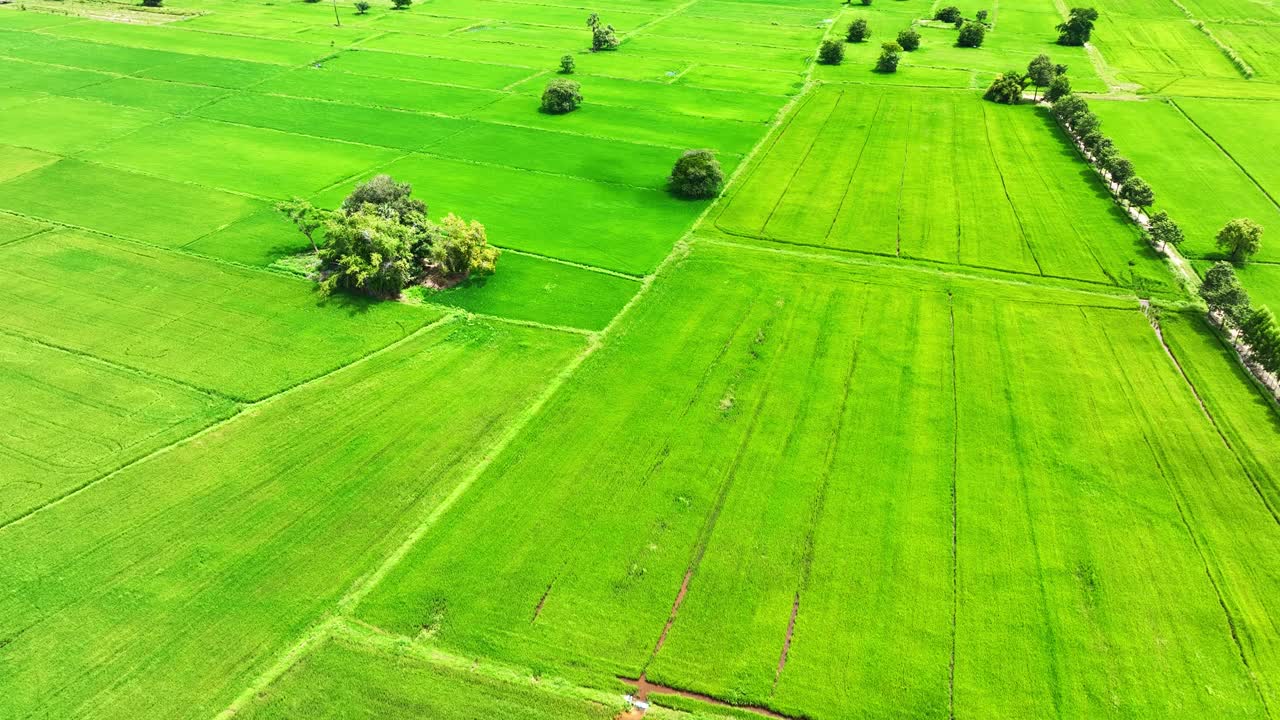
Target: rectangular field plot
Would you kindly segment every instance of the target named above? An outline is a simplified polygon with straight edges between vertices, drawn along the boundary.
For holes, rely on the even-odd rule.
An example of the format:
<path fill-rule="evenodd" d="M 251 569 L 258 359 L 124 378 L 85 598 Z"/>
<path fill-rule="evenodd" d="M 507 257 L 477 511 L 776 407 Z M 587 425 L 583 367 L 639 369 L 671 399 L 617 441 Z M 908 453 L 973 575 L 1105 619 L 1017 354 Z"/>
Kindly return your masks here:
<path fill-rule="evenodd" d="M 98 147 L 118 137 L 132 133 L 171 117 L 164 113 L 133 108 L 126 108 L 102 102 L 61 97 L 50 97 L 6 110 L 0 117 L 0 137 L 8 144 L 57 153 L 72 153 Z"/>
<path fill-rule="evenodd" d="M 276 198 L 311 194 L 332 184 L 390 160 L 400 154 L 397 150 L 337 142 L 278 131 L 198 119 L 184 119 L 104 146 L 83 155 L 84 159 L 205 186 Z M 179 156 L 184 160 L 178 164 L 172 159 Z"/>
<path fill-rule="evenodd" d="M 1280 198 L 1280 131 L 1280 102 L 1220 99 L 1178 98 L 1176 104 L 1201 131 L 1210 137 L 1233 162 L 1239 165 L 1270 198 L 1274 207 L 1276 198 Z M 1236 194 L 1228 185 L 1228 191 L 1221 194 L 1220 201 L 1234 202 Z M 1280 227 L 1280 222 L 1274 222 L 1275 227 Z"/>
<path fill-rule="evenodd" d="M 346 102 L 376 107 L 434 113 L 455 116 L 462 116 L 493 103 L 505 96 L 495 91 L 451 86 L 389 78 L 373 78 L 333 70 L 308 67 L 275 76 L 254 87 L 256 91 L 293 97 Z"/>
<path fill-rule="evenodd" d="M 306 282 L 232 267 L 159 249 L 64 230 L 0 246 L 0 257 L 8 261 L 0 275 L 0 298 L 9 311 L 0 317 L 0 327 L 56 345 L 236 398 L 254 400 L 332 370 L 399 339 L 440 316 L 438 310 L 393 303 L 366 303 L 338 298 L 322 304 Z"/>
<path fill-rule="evenodd" d="M 130 461 L 187 436 L 202 427 L 231 414 L 235 404 L 177 384 L 116 367 L 0 333 L 0 393 L 7 409 L 0 416 L 0 526 Z"/>
<path fill-rule="evenodd" d="M 1231 218 L 1250 217 L 1265 227 L 1280 228 L 1280 209 L 1223 149 L 1235 147 L 1241 160 L 1280 181 L 1280 170 L 1274 170 L 1276 157 L 1262 150 L 1269 144 L 1274 144 L 1267 133 L 1255 130 L 1269 119 L 1265 114 L 1255 117 L 1245 112 L 1232 113 L 1225 107 L 1220 109 L 1236 123 L 1246 116 L 1255 118 L 1233 130 L 1222 140 L 1208 136 L 1179 110 L 1182 100 L 1175 105 L 1168 102 L 1092 102 L 1091 107 L 1103 121 L 1103 131 L 1115 141 L 1118 150 L 1133 161 L 1141 176 L 1151 184 L 1156 198 L 1155 210 L 1166 210 L 1187 236 L 1182 252 L 1194 257 L 1218 256 L 1214 236 Z M 1197 101 L 1191 105 L 1192 111 L 1207 119 L 1210 127 L 1221 129 L 1225 122 L 1218 116 L 1217 101 Z M 1264 242 L 1258 257 L 1263 260 L 1280 260 L 1280 244 Z M 1248 109 L 1269 107 L 1268 103 L 1243 103 Z M 1253 127 L 1255 132 L 1245 134 L 1245 125 Z"/>
<path fill-rule="evenodd" d="M 404 655 L 383 641 L 384 647 L 340 636 L 309 654 L 261 696 L 240 716 L 250 720 L 263 720 L 305 717 L 315 720 L 350 720 L 354 717 L 427 718 L 434 720 L 469 720 L 513 718 L 524 720 L 613 720 L 623 708 L 620 695 L 597 693 L 590 699 L 569 695 L 526 677 L 495 677 L 477 672 L 461 663 L 445 664 L 423 655 Z"/>
<path fill-rule="evenodd" d="M 363 75 L 467 86 L 497 90 L 528 77 L 538 71 L 525 67 L 518 67 L 371 51 L 354 50 L 345 52 L 324 62 L 324 66 L 345 72 Z"/>
<path fill-rule="evenodd" d="M 25 148 L 6 145 L 0 145 L 0 183 L 58 161 L 59 156 L 44 152 Z"/>
<path fill-rule="evenodd" d="M 160 246 L 177 247 L 263 208 L 265 203 L 248 197 L 75 160 L 64 160 L 0 184 L 0 209 L 6 209 L 58 222 L 138 239 Z M 174 222 L 174 208 L 181 208 L 181 222 Z"/>
<path fill-rule="evenodd" d="M 191 85 L 137 78 L 124 77 L 77 90 L 73 93 L 78 97 L 135 108 L 158 110 L 168 113 L 184 113 L 209 103 L 228 93 L 226 89 L 201 85 Z"/>
<path fill-rule="evenodd" d="M 361 576 L 373 570 L 462 480 L 584 341 L 578 335 L 450 320 L 303 389 L 279 397 L 191 441 L 128 468 L 57 505 L 0 531 L 0 586 L 0 636 L 10 639 L 0 651 L 0 716 L 214 717 L 309 626 L 320 621 Z"/>
<path fill-rule="evenodd" d="M 661 191 L 602 183 L 573 178 L 418 155 L 395 162 L 381 170 L 414 185 L 415 193 L 427 201 L 434 216 L 451 212 L 484 223 L 490 243 L 641 276 L 652 270 L 706 206 L 706 202 L 681 200 Z M 351 188 L 343 185 L 321 197 L 320 205 L 334 208 Z"/>
<path fill-rule="evenodd" d="M 1047 115 L 1033 109 L 994 106 L 967 92 L 832 86 L 820 89 L 804 102 L 731 194 L 714 224 L 724 232 L 787 242 L 1134 287 L 1146 292 L 1170 288 L 1171 278 Z"/>
<path fill-rule="evenodd" d="M 137 26 L 124 23 L 100 22 L 85 22 L 45 29 L 41 32 L 63 37 L 135 48 L 171 51 L 177 49 L 186 54 L 272 64 L 297 66 L 318 60 L 332 52 L 328 44 L 311 44 L 293 41 L 251 37 L 241 35 L 217 34 L 183 29 L 176 25 L 158 26 Z"/>

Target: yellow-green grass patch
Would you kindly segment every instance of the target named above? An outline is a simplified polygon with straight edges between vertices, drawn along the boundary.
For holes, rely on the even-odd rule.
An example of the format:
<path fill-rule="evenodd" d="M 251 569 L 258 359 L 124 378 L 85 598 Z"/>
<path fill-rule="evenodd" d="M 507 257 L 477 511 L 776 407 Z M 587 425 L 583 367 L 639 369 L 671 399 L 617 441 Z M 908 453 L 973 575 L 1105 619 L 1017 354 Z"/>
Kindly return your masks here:
<path fill-rule="evenodd" d="M 59 156 L 41 151 L 7 145 L 0 145 L 0 182 L 6 181 L 58 161 Z"/>

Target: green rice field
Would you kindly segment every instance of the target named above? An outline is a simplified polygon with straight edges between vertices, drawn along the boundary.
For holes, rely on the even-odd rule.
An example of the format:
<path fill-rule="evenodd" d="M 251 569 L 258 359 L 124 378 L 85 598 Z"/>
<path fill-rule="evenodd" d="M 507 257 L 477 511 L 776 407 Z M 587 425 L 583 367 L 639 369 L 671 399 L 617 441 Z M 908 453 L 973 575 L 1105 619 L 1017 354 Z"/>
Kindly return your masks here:
<path fill-rule="evenodd" d="M 987 10 L 984 44 L 968 49 L 923 0 L 415 0 L 407 6 L 297 0 L 26 0 L 0 10 L 0 718 L 704 720 L 1269 718 L 1280 703 L 1280 405 L 1214 323 L 1196 291 L 1226 221 L 1247 216 L 1265 227 L 1259 252 L 1236 270 L 1254 305 L 1280 309 L 1280 9 L 1269 2 L 1103 0 L 1087 47 L 1055 43 L 1067 6 L 1043 0 L 960 7 L 966 19 Z M 293 198 L 333 211 L 362 183 L 384 173 L 409 184 L 433 224 L 451 213 L 480 223 L 499 254 L 494 273 L 456 274 L 415 253 L 411 286 L 379 297 L 319 288 L 342 241 L 374 244 L 378 230 L 326 226 L 311 241 L 274 207 Z M 1044 104 L 984 101 L 990 81 L 1043 53 L 1059 64 L 1187 239 L 1176 255 L 1161 254 Z M 669 178 L 679 157 L 710 150 L 723 175 L 707 198 L 683 199 Z M 881 45 L 912 27 L 922 40 L 893 73 L 873 70 Z M 547 83 L 576 80 L 583 104 L 566 115 L 539 110 Z M 857 18 L 873 30 L 833 65 L 815 58 Z M 614 28 L 617 50 L 591 52 L 590 14 Z"/>

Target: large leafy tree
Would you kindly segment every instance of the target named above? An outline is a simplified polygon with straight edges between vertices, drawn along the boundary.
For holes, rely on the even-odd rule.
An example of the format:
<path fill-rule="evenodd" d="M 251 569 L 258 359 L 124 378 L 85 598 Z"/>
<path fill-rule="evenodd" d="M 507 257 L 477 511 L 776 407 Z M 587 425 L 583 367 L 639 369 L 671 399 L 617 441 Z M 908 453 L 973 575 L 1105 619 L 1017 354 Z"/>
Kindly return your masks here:
<path fill-rule="evenodd" d="M 1098 12 L 1092 8 L 1082 8 L 1078 7 L 1071 9 L 1067 20 L 1056 27 L 1059 32 L 1058 44 L 1069 46 L 1081 46 L 1089 41 L 1094 22 L 1098 19 Z"/>
<path fill-rule="evenodd" d="M 1028 64 L 1027 76 L 1033 87 L 1033 101 L 1038 97 L 1036 93 L 1040 88 L 1049 86 L 1056 76 L 1055 65 L 1046 54 L 1040 54 Z"/>
<path fill-rule="evenodd" d="M 984 98 L 990 101 L 1005 104 L 1015 104 L 1021 101 L 1026 79 L 1019 71 L 1009 71 L 998 76 L 984 93 Z"/>
<path fill-rule="evenodd" d="M 875 68 L 877 72 L 886 73 L 891 73 L 896 72 L 900 59 L 903 48 L 896 42 L 887 42 L 882 44 L 882 51 L 879 57 Z"/>
<path fill-rule="evenodd" d="M 1216 237 L 1217 246 L 1222 250 L 1227 253 L 1232 262 L 1241 263 L 1245 262 L 1260 249 L 1263 229 L 1258 223 L 1246 218 L 1238 218 L 1230 221 L 1220 230 Z"/>
<path fill-rule="evenodd" d="M 1121 197 L 1133 206 L 1145 209 L 1154 203 L 1154 194 L 1148 183 L 1139 177 L 1133 176 L 1126 180 L 1121 187 Z"/>
<path fill-rule="evenodd" d="M 965 22 L 961 28 L 957 36 L 957 45 L 961 47 L 972 48 L 980 47 L 985 39 L 986 27 L 983 23 L 977 22 Z"/>
<path fill-rule="evenodd" d="M 416 237 L 412 228 L 378 211 L 376 205 L 366 204 L 353 212 L 333 213 L 325 223 L 326 246 L 318 252 L 325 274 L 319 286 L 326 295 L 340 289 L 378 297 L 395 297 L 412 280 Z"/>
<path fill-rule="evenodd" d="M 1245 316 L 1241 324 L 1241 329 L 1245 343 L 1249 345 L 1253 359 L 1270 372 L 1280 372 L 1280 328 L 1273 313 L 1266 306 L 1250 310 Z"/>
<path fill-rule="evenodd" d="M 1250 306 L 1249 296 L 1240 283 L 1232 265 L 1226 262 L 1216 262 L 1205 274 L 1199 293 L 1213 312 L 1219 313 L 1233 324 L 1238 324 L 1245 318 Z"/>
<path fill-rule="evenodd" d="M 668 186 L 672 193 L 685 199 L 705 199 L 714 197 L 719 194 L 724 181 L 724 175 L 720 165 L 713 152 L 706 149 L 692 149 L 684 152 L 675 164 L 668 180 Z"/>
<path fill-rule="evenodd" d="M 616 36 L 616 32 L 613 26 L 602 22 L 598 14 L 593 12 L 586 22 L 592 33 L 592 43 L 591 50 L 595 52 L 616 50 L 620 43 Z"/>
<path fill-rule="evenodd" d="M 1179 226 L 1171 219 L 1166 211 L 1161 210 L 1153 214 L 1150 219 L 1147 231 L 1152 242 L 1158 249 L 1163 250 L 1166 245 L 1180 246 L 1184 240 L 1184 236 Z"/>

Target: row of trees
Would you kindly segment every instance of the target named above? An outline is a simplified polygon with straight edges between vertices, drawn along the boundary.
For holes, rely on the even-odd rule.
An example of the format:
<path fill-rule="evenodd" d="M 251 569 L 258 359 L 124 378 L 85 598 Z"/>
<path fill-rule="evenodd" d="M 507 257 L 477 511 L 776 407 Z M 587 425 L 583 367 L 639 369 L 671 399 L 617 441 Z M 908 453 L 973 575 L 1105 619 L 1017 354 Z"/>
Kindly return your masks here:
<path fill-rule="evenodd" d="M 1067 74 L 1067 66 L 1053 63 L 1047 55 L 1041 54 L 1031 61 L 1025 73 L 1014 70 L 1003 73 L 995 79 L 984 95 L 985 99 L 1004 104 L 1017 104 L 1023 100 L 1024 92 L 1028 85 L 1033 87 L 1033 102 L 1037 100 L 1040 89 L 1045 87 L 1043 100 L 1054 102 L 1060 98 L 1071 93 L 1071 85 Z"/>
<path fill-rule="evenodd" d="M 501 251 L 488 245 L 484 226 L 474 221 L 468 222 L 450 213 L 437 224 L 427 218 L 427 204 L 413 197 L 411 184 L 397 182 L 388 175 L 379 175 L 357 186 L 336 211 L 319 209 L 299 197 L 276 206 L 307 237 L 320 263 L 316 277 L 325 295 L 340 290 L 381 298 L 395 298 L 412 283 L 447 288 L 475 275 L 493 274 Z M 325 242 L 322 248 L 316 240 L 321 233 Z"/>
<path fill-rule="evenodd" d="M 1270 374 L 1280 374 L 1280 327 L 1273 313 L 1264 306 L 1252 306 L 1249 296 L 1239 281 L 1234 268 L 1229 262 L 1217 262 L 1206 274 L 1199 293 L 1208 306 L 1211 316 L 1225 328 L 1233 340 L 1240 343 L 1242 356 Z"/>
<path fill-rule="evenodd" d="M 1074 92 L 1056 97 L 1052 102 L 1052 113 L 1061 125 L 1072 137 L 1085 156 L 1108 181 L 1108 188 L 1130 207 L 1137 207 L 1145 217 L 1145 210 L 1154 203 L 1154 193 L 1149 184 L 1136 175 L 1132 162 L 1120 155 L 1112 140 L 1101 133 L 1101 120 L 1090 110 L 1086 101 Z M 1152 237 L 1153 243 L 1162 247 L 1165 240 L 1157 241 Z M 1181 239 L 1181 232 L 1177 231 L 1176 237 Z"/>

